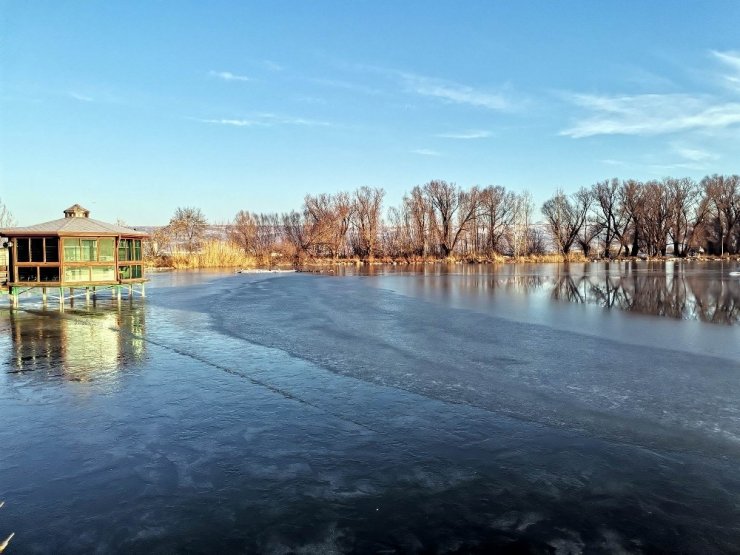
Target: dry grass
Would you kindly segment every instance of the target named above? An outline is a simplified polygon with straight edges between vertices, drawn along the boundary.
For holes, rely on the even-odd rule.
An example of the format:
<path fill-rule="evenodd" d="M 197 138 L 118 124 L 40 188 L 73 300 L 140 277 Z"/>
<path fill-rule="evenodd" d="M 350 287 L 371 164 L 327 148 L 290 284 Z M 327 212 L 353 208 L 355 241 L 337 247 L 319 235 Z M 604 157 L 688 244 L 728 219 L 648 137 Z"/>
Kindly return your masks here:
<path fill-rule="evenodd" d="M 265 267 L 270 264 L 269 260 L 265 261 L 246 254 L 238 247 L 227 241 L 207 241 L 199 253 L 182 253 L 144 261 L 148 266 L 181 269 L 214 268 L 256 268 Z M 569 262 L 582 263 L 590 262 L 580 251 L 565 256 L 558 254 L 547 254 L 513 257 L 481 255 L 451 257 L 441 260 L 436 258 L 408 257 L 395 258 L 391 257 L 380 257 L 373 260 L 371 264 L 420 264 L 451 263 L 492 264 L 563 263 Z M 359 265 L 368 263 L 357 258 L 326 259 L 309 258 L 299 261 L 301 267 L 316 267 L 354 265 Z M 290 266 L 292 258 L 286 255 L 272 261 L 272 265 Z M 612 259 L 612 261 L 636 259 L 627 257 Z M 702 256 L 701 260 L 710 260 L 716 258 Z M 725 260 L 734 258 L 726 255 Z"/>
<path fill-rule="evenodd" d="M 248 255 L 241 249 L 226 241 L 208 241 L 203 246 L 200 252 L 194 253 L 177 253 L 167 258 L 168 266 L 178 269 L 209 268 L 245 268 L 257 266 L 257 260 L 253 257 Z"/>

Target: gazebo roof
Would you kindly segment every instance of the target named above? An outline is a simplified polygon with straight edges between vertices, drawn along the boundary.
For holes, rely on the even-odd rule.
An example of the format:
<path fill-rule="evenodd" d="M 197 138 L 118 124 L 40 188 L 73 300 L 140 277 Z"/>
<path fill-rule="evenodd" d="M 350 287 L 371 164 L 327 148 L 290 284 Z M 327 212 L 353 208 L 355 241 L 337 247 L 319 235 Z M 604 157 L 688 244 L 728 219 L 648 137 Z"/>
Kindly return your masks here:
<path fill-rule="evenodd" d="M 12 237 L 17 236 L 47 235 L 58 236 L 116 236 L 139 237 L 148 237 L 147 233 L 133 229 L 100 221 L 87 217 L 67 217 L 29 226 L 0 229 L 0 235 Z"/>

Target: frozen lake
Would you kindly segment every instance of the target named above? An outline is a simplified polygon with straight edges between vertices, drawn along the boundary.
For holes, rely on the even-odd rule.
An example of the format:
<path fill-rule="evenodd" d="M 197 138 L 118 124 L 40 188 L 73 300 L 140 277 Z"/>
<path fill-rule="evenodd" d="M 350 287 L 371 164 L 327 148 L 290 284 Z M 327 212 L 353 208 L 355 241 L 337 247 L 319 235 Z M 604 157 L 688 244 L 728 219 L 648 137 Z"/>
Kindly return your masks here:
<path fill-rule="evenodd" d="M 346 275 L 177 273 L 153 275 L 146 300 L 81 302 L 63 312 L 25 299 L 18 311 L 0 310 L 0 500 L 0 540 L 15 531 L 8 553 L 152 552 L 385 553 L 488 553 L 504 549 L 520 553 L 649 552 L 732 553 L 740 546 L 740 281 L 730 275 L 740 264 L 644 263 L 603 265 L 479 266 L 374 267 L 342 272 Z"/>

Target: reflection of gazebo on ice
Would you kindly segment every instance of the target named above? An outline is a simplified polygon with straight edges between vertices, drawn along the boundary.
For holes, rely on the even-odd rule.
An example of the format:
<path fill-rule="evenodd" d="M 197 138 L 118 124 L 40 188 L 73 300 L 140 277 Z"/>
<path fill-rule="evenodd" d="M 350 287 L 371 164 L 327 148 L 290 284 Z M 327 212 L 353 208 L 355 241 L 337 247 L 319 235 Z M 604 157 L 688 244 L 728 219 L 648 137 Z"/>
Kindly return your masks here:
<path fill-rule="evenodd" d="M 63 304 L 65 288 L 69 288 L 71 296 L 75 288 L 84 290 L 87 297 L 99 289 L 111 289 L 120 297 L 121 287 L 125 287 L 133 294 L 135 285 L 140 285 L 140 293 L 144 295 L 144 274 L 142 260 L 142 240 L 148 237 L 146 233 L 129 228 L 96 220 L 89 217 L 89 211 L 76 204 L 64 211 L 64 218 L 30 226 L 0 229 L 0 236 L 5 237 L 8 249 L 7 276 L 4 286 L 10 294 L 13 304 L 17 303 L 20 293 L 40 288 L 45 301 L 47 289 L 57 289 Z"/>

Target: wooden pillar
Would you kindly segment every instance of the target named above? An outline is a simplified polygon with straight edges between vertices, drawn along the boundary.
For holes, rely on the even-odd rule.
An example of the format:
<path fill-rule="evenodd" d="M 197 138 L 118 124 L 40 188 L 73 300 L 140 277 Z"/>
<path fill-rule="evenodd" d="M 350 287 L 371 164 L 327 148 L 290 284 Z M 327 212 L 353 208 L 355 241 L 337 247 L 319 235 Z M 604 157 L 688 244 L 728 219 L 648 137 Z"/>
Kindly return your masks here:
<path fill-rule="evenodd" d="M 44 288 L 42 288 L 42 302 L 45 307 L 47 303 L 47 290 L 44 286 Z"/>
<path fill-rule="evenodd" d="M 141 295 L 143 299 L 145 296 L 145 284 L 143 281 L 141 284 Z"/>
<path fill-rule="evenodd" d="M 10 293 L 11 301 L 11 306 L 15 308 L 16 307 L 18 306 L 18 291 L 16 287 L 11 287 Z"/>
<path fill-rule="evenodd" d="M 90 299 L 90 288 L 88 287 L 85 288 L 86 303 L 88 303 L 89 305 Z"/>

